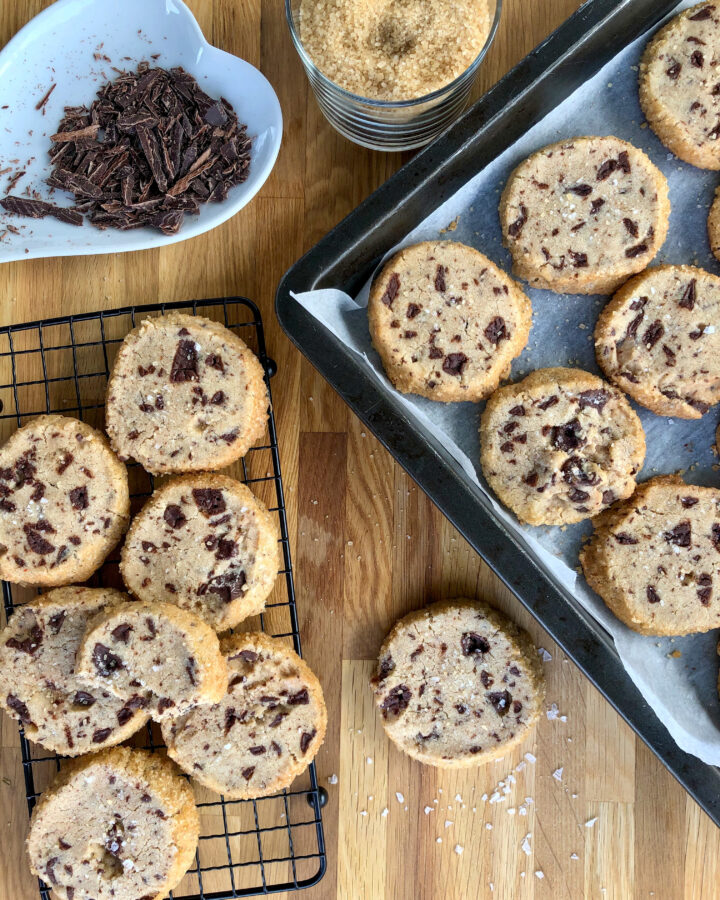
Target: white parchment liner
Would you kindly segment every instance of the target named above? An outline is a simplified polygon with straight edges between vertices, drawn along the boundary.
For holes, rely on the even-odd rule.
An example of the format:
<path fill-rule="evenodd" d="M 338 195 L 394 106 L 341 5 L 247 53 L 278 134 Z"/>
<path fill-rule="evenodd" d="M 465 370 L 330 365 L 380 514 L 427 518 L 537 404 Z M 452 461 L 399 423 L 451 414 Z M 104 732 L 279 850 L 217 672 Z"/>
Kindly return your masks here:
<path fill-rule="evenodd" d="M 680 747 L 708 763 L 720 766 L 720 704 L 717 693 L 717 632 L 672 639 L 643 637 L 622 626 L 576 572 L 581 539 L 592 531 L 588 522 L 559 529 L 522 527 L 490 494 L 479 470 L 478 420 L 482 406 L 467 403 L 441 404 L 394 391 L 370 342 L 366 312 L 369 282 L 355 299 L 336 289 L 294 294 L 297 300 L 356 353 L 377 379 L 379 387 L 411 419 L 438 435 L 469 478 L 485 491 L 496 515 L 521 539 L 536 561 L 579 600 L 612 636 L 625 669 Z M 511 258 L 502 245 L 497 209 L 500 192 L 513 168 L 533 151 L 552 142 L 580 135 L 616 135 L 645 150 L 669 179 L 672 210 L 669 236 L 656 261 L 695 264 L 719 274 L 720 268 L 709 250 L 706 220 L 719 175 L 683 164 L 667 151 L 646 125 L 639 105 L 637 86 L 638 63 L 649 36 L 645 36 L 627 48 L 480 173 L 468 172 L 468 183 L 386 254 L 421 240 L 452 239 L 475 246 L 508 272 Z M 560 295 L 525 287 L 533 303 L 533 325 L 528 346 L 512 367 L 513 381 L 535 369 L 555 365 L 572 365 L 598 373 L 591 338 L 598 313 L 608 298 Z M 659 417 L 635 405 L 645 429 L 648 451 L 641 481 L 656 474 L 682 471 L 689 482 L 720 487 L 720 478 L 712 448 L 718 417 L 718 406 L 696 423 Z M 677 10 L 694 4 L 685 0 Z"/>

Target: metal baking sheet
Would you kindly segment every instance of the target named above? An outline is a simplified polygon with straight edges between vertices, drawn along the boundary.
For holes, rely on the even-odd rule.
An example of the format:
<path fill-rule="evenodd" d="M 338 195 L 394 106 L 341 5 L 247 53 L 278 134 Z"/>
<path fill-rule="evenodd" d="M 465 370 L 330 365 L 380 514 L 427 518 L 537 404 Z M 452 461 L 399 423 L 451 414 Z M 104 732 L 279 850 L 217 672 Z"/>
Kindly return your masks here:
<path fill-rule="evenodd" d="M 281 324 L 295 342 L 524 603 L 717 823 L 719 821 L 718 770 L 679 750 L 624 671 L 608 632 L 578 604 L 571 593 L 545 574 L 500 519 L 433 431 L 404 416 L 400 406 L 389 402 L 374 377 L 342 343 L 290 297 L 289 292 L 335 287 L 355 296 L 382 256 L 487 164 L 597 72 L 608 61 L 677 6 L 677 2 L 591 0 L 484 97 L 458 124 L 398 173 L 290 270 L 278 288 L 277 309 Z"/>

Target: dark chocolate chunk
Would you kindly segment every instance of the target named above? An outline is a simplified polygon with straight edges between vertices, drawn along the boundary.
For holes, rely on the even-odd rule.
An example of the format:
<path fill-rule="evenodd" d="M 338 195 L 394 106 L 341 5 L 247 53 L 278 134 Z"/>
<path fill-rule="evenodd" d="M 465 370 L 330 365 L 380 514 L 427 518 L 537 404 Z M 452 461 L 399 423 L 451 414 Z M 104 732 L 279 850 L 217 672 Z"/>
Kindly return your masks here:
<path fill-rule="evenodd" d="M 111 634 L 114 640 L 127 644 L 129 639 L 130 632 L 133 630 L 133 626 L 127 623 L 124 623 L 117 626 L 112 630 Z"/>
<path fill-rule="evenodd" d="M 660 602 L 660 597 L 656 590 L 651 584 L 646 587 L 646 595 L 648 602 L 654 604 Z"/>
<path fill-rule="evenodd" d="M 683 293 L 678 305 L 683 308 L 690 310 L 694 308 L 697 297 L 696 289 L 697 279 L 692 279 L 688 284 Z"/>
<path fill-rule="evenodd" d="M 69 493 L 69 497 L 72 507 L 77 510 L 82 510 L 88 508 L 89 502 L 87 487 L 82 486 L 72 489 Z"/>
<path fill-rule="evenodd" d="M 687 496 L 680 499 L 680 501 L 683 508 L 690 508 L 696 505 L 699 501 L 699 499 L 694 497 Z"/>
<path fill-rule="evenodd" d="M 585 197 L 589 196 L 592 192 L 593 188 L 588 184 L 579 184 L 572 187 L 568 187 L 566 190 L 570 193 L 576 194 L 581 197 Z"/>
<path fill-rule="evenodd" d="M 468 359 L 466 355 L 462 353 L 451 353 L 446 356 L 443 362 L 442 367 L 443 371 L 450 375 L 457 376 L 461 376 L 464 368 L 468 361 Z"/>
<path fill-rule="evenodd" d="M 96 698 L 91 694 L 85 691 L 78 690 L 73 697 L 73 703 L 78 706 L 85 707 L 90 707 L 96 702 Z"/>
<path fill-rule="evenodd" d="M 43 632 L 39 625 L 35 624 L 32 627 L 28 636 L 23 639 L 12 637 L 6 642 L 6 646 L 12 649 L 31 655 L 33 655 L 43 642 Z"/>
<path fill-rule="evenodd" d="M 463 654 L 467 656 L 478 654 L 484 654 L 490 652 L 490 645 L 486 638 L 475 632 L 467 632 L 462 635 L 460 642 Z"/>
<path fill-rule="evenodd" d="M 617 543 L 625 545 L 634 545 L 638 544 L 638 540 L 631 535 L 626 532 L 620 532 L 613 535 Z"/>
<path fill-rule="evenodd" d="M 711 19 L 712 13 L 715 9 L 715 5 L 709 5 L 704 7 L 697 12 L 690 16 L 688 16 L 688 21 L 701 21 Z"/>
<path fill-rule="evenodd" d="M 392 273 L 389 279 L 388 284 L 381 298 L 381 302 L 386 306 L 391 307 L 394 300 L 397 296 L 400 288 L 400 281 L 398 273 Z"/>
<path fill-rule="evenodd" d="M 480 679 L 482 683 L 485 688 L 489 688 L 494 682 L 494 678 L 485 670 L 481 670 Z"/>
<path fill-rule="evenodd" d="M 10 195 L 0 200 L 0 205 L 7 213 L 35 219 L 40 219 L 50 216 L 70 225 L 79 226 L 83 225 L 83 218 L 79 211 L 73 208 L 62 207 L 36 199 Z"/>
<path fill-rule="evenodd" d="M 305 705 L 309 703 L 309 694 L 307 689 L 303 688 L 288 698 L 289 705 Z"/>
<path fill-rule="evenodd" d="M 520 212 L 518 218 L 508 226 L 508 232 L 509 236 L 515 238 L 519 236 L 528 219 L 528 213 L 527 209 L 524 205 L 520 205 Z"/>
<path fill-rule="evenodd" d="M 609 392 L 603 389 L 591 389 L 580 392 L 578 402 L 580 410 L 590 407 L 596 409 L 601 413 L 604 407 L 610 398 Z"/>
<path fill-rule="evenodd" d="M 170 380 L 173 383 L 180 383 L 198 380 L 198 354 L 195 344 L 192 340 L 183 339 L 178 343 L 171 367 Z"/>
<path fill-rule="evenodd" d="M 493 318 L 484 330 L 484 333 L 489 342 L 496 346 L 502 340 L 507 340 L 510 336 L 508 332 L 504 318 L 498 316 Z"/>
<path fill-rule="evenodd" d="M 52 553 L 55 549 L 54 545 L 45 539 L 39 532 L 42 520 L 33 526 L 27 524 L 23 526 L 28 545 L 33 552 L 43 556 Z"/>
<path fill-rule="evenodd" d="M 669 531 L 665 532 L 663 536 L 667 542 L 680 547 L 686 548 L 691 546 L 691 524 L 689 520 L 684 520 Z"/>
<path fill-rule="evenodd" d="M 712 592 L 712 576 L 707 573 L 703 573 L 697 576 L 697 594 L 703 606 L 709 605 Z"/>
<path fill-rule="evenodd" d="M 411 696 L 411 690 L 405 685 L 398 685 L 390 691 L 381 704 L 382 715 L 386 718 L 389 714 L 397 716 L 407 708 L 410 702 Z"/>
<path fill-rule="evenodd" d="M 214 578 L 204 586 L 205 590 L 200 589 L 204 595 L 208 590 L 210 593 L 217 594 L 224 603 L 229 603 L 233 600 L 242 595 L 242 589 L 246 583 L 246 573 L 242 570 L 238 570 L 229 572 Z"/>
<path fill-rule="evenodd" d="M 256 767 L 252 766 L 242 769 L 241 773 L 243 778 L 248 782 L 254 773 Z"/>
<path fill-rule="evenodd" d="M 682 64 L 677 60 L 673 59 L 671 63 L 664 73 L 671 79 L 676 81 L 679 76 L 682 68 Z"/>
<path fill-rule="evenodd" d="M 625 256 L 629 258 L 634 258 L 642 254 L 647 252 L 648 248 L 646 241 L 634 246 L 629 248 L 625 250 Z"/>
<path fill-rule="evenodd" d="M 407 308 L 406 315 L 407 318 L 411 319 L 415 317 L 419 314 L 421 310 L 420 306 L 414 303 L 410 303 Z"/>
<path fill-rule="evenodd" d="M 643 342 L 648 349 L 652 349 L 663 336 L 666 333 L 664 327 L 659 319 L 656 319 L 648 328 L 642 338 Z"/>
<path fill-rule="evenodd" d="M 113 672 L 119 669 L 124 668 L 124 664 L 119 656 L 111 652 L 108 647 L 100 643 L 96 643 L 93 649 L 92 658 L 96 669 L 99 675 L 106 677 L 110 676 Z"/>
<path fill-rule="evenodd" d="M 436 271 L 434 285 L 436 292 L 446 292 L 445 270 L 442 265 L 438 265 Z"/>
<path fill-rule="evenodd" d="M 194 501 L 203 514 L 207 517 L 211 517 L 225 511 L 226 505 L 222 490 L 209 488 L 203 488 L 201 489 L 193 489 L 192 494 Z"/>
<path fill-rule="evenodd" d="M 300 749 L 303 756 L 307 751 L 311 742 L 317 733 L 315 728 L 310 732 L 303 732 L 300 739 Z"/>
<path fill-rule="evenodd" d="M 105 741 L 110 736 L 112 732 L 112 728 L 104 728 L 95 730 L 92 736 L 92 741 L 95 743 L 101 743 Z"/>
<path fill-rule="evenodd" d="M 219 355 L 215 354 L 211 354 L 206 357 L 205 362 L 206 365 L 219 371 L 224 373 L 224 364 L 222 359 Z"/>
<path fill-rule="evenodd" d="M 506 715 L 509 710 L 512 698 L 509 692 L 507 690 L 500 692 L 489 692 L 486 696 L 489 701 L 496 711 L 501 717 Z"/>
<path fill-rule="evenodd" d="M 28 708 L 25 703 L 21 701 L 18 697 L 11 693 L 8 693 L 6 700 L 7 706 L 15 712 L 22 724 L 31 724 L 31 719 Z"/>
<path fill-rule="evenodd" d="M 639 231 L 638 224 L 629 218 L 627 216 L 623 221 L 624 226 L 630 235 L 636 239 L 639 235 Z"/>
<path fill-rule="evenodd" d="M 158 712 L 161 713 L 175 706 L 175 702 L 168 698 L 165 697 L 158 700 Z"/>
<path fill-rule="evenodd" d="M 577 417 L 565 424 L 551 427 L 551 443 L 557 449 L 567 452 L 577 449 L 585 443 L 585 438 L 582 437 L 582 428 Z"/>
<path fill-rule="evenodd" d="M 697 68 L 703 68 L 704 64 L 704 57 L 703 53 L 699 50 L 695 50 L 691 55 L 690 60 L 692 65 Z"/>
<path fill-rule="evenodd" d="M 377 674 L 375 675 L 373 680 L 375 684 L 378 684 L 385 680 L 390 673 L 394 670 L 395 664 L 392 656 L 389 655 L 382 658 L 379 663 Z"/>
<path fill-rule="evenodd" d="M 168 504 L 164 512 L 163 517 L 164 521 L 173 529 L 177 529 L 182 527 L 187 523 L 187 518 L 178 504 Z"/>

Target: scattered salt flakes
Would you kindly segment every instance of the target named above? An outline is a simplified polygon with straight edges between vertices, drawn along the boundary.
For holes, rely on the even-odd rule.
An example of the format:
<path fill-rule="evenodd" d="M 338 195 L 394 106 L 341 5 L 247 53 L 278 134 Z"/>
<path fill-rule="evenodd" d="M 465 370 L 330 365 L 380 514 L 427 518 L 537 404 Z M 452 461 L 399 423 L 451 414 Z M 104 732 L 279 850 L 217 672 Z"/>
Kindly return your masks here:
<path fill-rule="evenodd" d="M 488 797 L 487 793 L 483 793 L 483 794 L 481 798 L 482 801 L 487 801 Z"/>
<path fill-rule="evenodd" d="M 132 870 L 134 867 L 134 863 L 132 860 L 128 859 L 124 859 L 122 862 L 123 869 L 126 871 Z"/>
<path fill-rule="evenodd" d="M 536 870 L 535 873 L 536 877 L 541 881 L 544 877 L 544 872 L 541 870 Z"/>
<path fill-rule="evenodd" d="M 436 839 L 436 843 L 440 844 L 441 842 L 442 844 L 442 839 L 443 838 L 439 837 Z"/>
<path fill-rule="evenodd" d="M 461 845 L 457 844 L 456 844 L 454 848 L 454 852 L 458 855 L 462 854 L 464 849 Z"/>
<path fill-rule="evenodd" d="M 519 815 L 523 816 L 527 816 L 527 811 L 526 807 L 522 806 L 521 805 L 518 809 L 518 811 Z"/>
<path fill-rule="evenodd" d="M 547 719 L 550 720 L 556 720 L 559 716 L 559 709 L 556 703 L 552 703 L 551 707 L 546 711 Z"/>
<path fill-rule="evenodd" d="M 526 768 L 527 764 L 523 759 L 522 761 L 520 761 L 515 770 L 516 772 L 520 772 L 524 770 Z"/>
<path fill-rule="evenodd" d="M 389 811 L 387 807 L 386 807 L 382 810 L 381 815 L 382 818 L 387 817 Z"/>
<path fill-rule="evenodd" d="M 424 808 L 424 812 L 427 816 L 430 812 L 434 812 L 434 808 L 430 806 L 425 806 Z"/>
<path fill-rule="evenodd" d="M 445 820 L 445 821 L 444 825 L 446 829 L 454 824 L 451 820 Z"/>
<path fill-rule="evenodd" d="M 523 840 L 521 844 L 521 848 L 526 855 L 531 855 L 531 848 L 530 843 L 531 833 L 527 833 Z"/>
<path fill-rule="evenodd" d="M 501 794 L 497 791 L 495 791 L 491 796 L 489 801 L 491 804 L 496 803 L 502 800 L 502 798 Z"/>
<path fill-rule="evenodd" d="M 366 761 L 367 765 L 372 765 L 373 763 L 373 758 L 371 757 L 367 757 Z"/>
<path fill-rule="evenodd" d="M 486 830 L 491 830 L 493 829 L 493 825 L 490 823 L 486 823 Z"/>
<path fill-rule="evenodd" d="M 494 883 L 490 882 L 489 883 L 489 887 L 491 892 L 494 892 Z"/>
<path fill-rule="evenodd" d="M 548 662 L 552 660 L 552 656 L 548 651 L 541 647 L 542 648 L 538 648 L 538 653 L 541 658 L 543 662 Z"/>
<path fill-rule="evenodd" d="M 530 805 L 534 802 L 532 797 L 526 797 L 525 796 L 524 801 L 526 805 Z"/>
<path fill-rule="evenodd" d="M 462 798 L 460 794 L 458 792 L 455 796 L 455 800 L 458 802 L 462 803 Z"/>
<path fill-rule="evenodd" d="M 598 817 L 597 816 L 592 818 L 585 822 L 585 827 L 588 828 L 592 828 L 597 821 L 598 821 Z"/>
<path fill-rule="evenodd" d="M 526 873 L 525 871 L 521 871 L 520 876 L 521 878 L 525 878 L 526 877 Z"/>
<path fill-rule="evenodd" d="M 563 770 L 564 767 L 560 767 L 554 771 L 553 774 L 553 778 L 559 782 L 563 781 L 562 780 Z"/>
<path fill-rule="evenodd" d="M 530 752 L 526 752 L 524 756 L 528 763 L 533 764 L 537 761 L 535 755 Z"/>
<path fill-rule="evenodd" d="M 338 778 L 337 774 L 333 774 L 328 777 L 328 783 L 332 785 L 336 785 L 338 782 Z"/>
<path fill-rule="evenodd" d="M 366 816 L 368 815 L 367 810 L 361 810 L 360 813 L 361 816 Z"/>
<path fill-rule="evenodd" d="M 570 855 L 570 859 L 573 860 L 578 860 L 579 858 L 579 857 L 576 852 L 575 854 L 574 852 Z"/>
<path fill-rule="evenodd" d="M 510 815 L 515 815 L 517 810 L 513 807 L 507 809 L 507 813 Z"/>
<path fill-rule="evenodd" d="M 405 798 L 403 794 L 399 792 L 395 792 L 397 793 L 395 794 L 396 798 L 399 803 L 403 803 Z"/>

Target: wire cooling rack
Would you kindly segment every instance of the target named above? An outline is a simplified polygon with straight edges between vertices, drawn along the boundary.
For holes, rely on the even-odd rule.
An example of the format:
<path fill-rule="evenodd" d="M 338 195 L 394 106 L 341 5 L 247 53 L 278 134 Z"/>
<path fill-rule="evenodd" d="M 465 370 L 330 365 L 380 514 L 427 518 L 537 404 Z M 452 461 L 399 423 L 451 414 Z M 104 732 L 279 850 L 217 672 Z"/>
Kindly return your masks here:
<path fill-rule="evenodd" d="M 254 302 L 244 298 L 229 298 L 149 305 L 50 319 L 0 328 L 0 440 L 4 443 L 13 431 L 37 414 L 55 413 L 77 417 L 97 428 L 103 429 L 105 389 L 115 355 L 127 332 L 145 317 L 172 310 L 206 316 L 235 331 L 256 353 L 264 369 L 268 390 L 277 365 L 267 354 L 261 316 Z M 227 800 L 197 785 L 195 791 L 202 825 L 195 864 L 172 895 L 175 900 L 217 900 L 297 890 L 316 884 L 326 872 L 326 858 L 321 811 L 328 794 L 318 786 L 314 763 L 291 787 L 276 796 L 249 801 Z M 283 565 L 264 614 L 243 623 L 243 631 L 259 628 L 273 636 L 291 640 L 297 653 L 301 651 L 277 434 L 271 403 L 266 441 L 251 450 L 233 471 L 278 516 Z M 20 730 L 22 761 L 29 812 L 61 766 L 61 759 L 27 740 Z M 129 464 L 132 514 L 136 513 L 154 488 L 154 479 L 137 464 Z M 2 582 L 6 618 L 19 605 L 35 596 L 36 591 Z M 117 551 L 89 583 L 121 587 Z M 163 747 L 158 727 L 150 725 L 129 743 L 153 750 Z M 49 900 L 50 888 L 39 881 L 40 897 Z"/>

